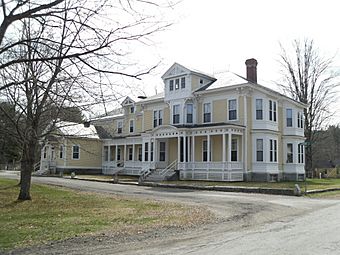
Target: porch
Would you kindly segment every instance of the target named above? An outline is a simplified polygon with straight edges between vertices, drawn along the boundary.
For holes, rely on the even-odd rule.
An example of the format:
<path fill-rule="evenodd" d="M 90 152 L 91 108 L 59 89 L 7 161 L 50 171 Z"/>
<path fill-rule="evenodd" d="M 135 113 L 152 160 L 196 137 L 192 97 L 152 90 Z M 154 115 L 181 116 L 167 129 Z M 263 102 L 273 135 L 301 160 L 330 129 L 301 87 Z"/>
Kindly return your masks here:
<path fill-rule="evenodd" d="M 148 171 L 157 171 L 166 174 L 170 171 L 178 170 L 180 179 L 187 180 L 239 181 L 242 181 L 245 167 L 244 164 L 245 153 L 243 148 L 245 143 L 243 135 L 243 128 L 227 127 L 183 128 L 179 128 L 172 126 L 161 126 L 148 133 L 144 134 L 139 138 L 109 141 L 111 144 L 104 145 L 103 166 L 103 174 L 110 175 L 116 173 L 131 175 L 140 175 Z M 171 170 L 165 171 L 171 165 Z"/>

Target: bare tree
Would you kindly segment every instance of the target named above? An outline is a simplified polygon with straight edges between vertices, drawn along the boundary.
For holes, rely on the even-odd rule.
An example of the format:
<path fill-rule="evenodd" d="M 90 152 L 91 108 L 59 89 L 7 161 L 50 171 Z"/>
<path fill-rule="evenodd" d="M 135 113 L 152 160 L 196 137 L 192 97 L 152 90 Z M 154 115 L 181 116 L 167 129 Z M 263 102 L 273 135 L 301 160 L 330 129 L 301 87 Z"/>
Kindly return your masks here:
<path fill-rule="evenodd" d="M 316 139 L 316 131 L 322 126 L 326 125 L 333 113 L 330 109 L 330 104 L 335 101 L 336 89 L 339 85 L 338 79 L 338 74 L 331 69 L 332 59 L 321 56 L 320 52 L 315 46 L 313 40 L 305 39 L 304 41 L 294 40 L 292 47 L 293 51 L 288 51 L 281 45 L 280 63 L 282 68 L 282 82 L 279 83 L 284 92 L 296 100 L 308 105 L 304 112 L 304 133 L 306 140 L 306 148 L 305 152 L 306 160 L 306 172 L 309 177 L 311 175 L 313 166 L 313 145 Z"/>
<path fill-rule="evenodd" d="M 54 117 L 66 107 L 80 107 L 85 110 L 97 103 L 112 101 L 124 96 L 121 88 L 111 82 L 113 76 L 123 76 L 128 78 L 137 79 L 150 72 L 156 66 L 140 71 L 130 72 L 128 58 L 129 48 L 136 43 L 147 44 L 151 35 L 166 28 L 169 24 L 161 22 L 156 15 L 150 15 L 145 9 L 157 9 L 170 6 L 168 2 L 164 6 L 158 1 L 147 1 L 137 0 L 117 1 L 75 0 L 51 1 L 47 4 L 42 4 L 37 1 L 32 0 L 3 1 L 1 3 L 4 18 L 3 27 L 0 31 L 0 72 L 2 81 L 0 85 L 0 97 L 6 97 L 8 101 L 14 105 L 18 113 L 15 118 L 8 117 L 15 127 L 11 131 L 20 143 L 22 150 L 21 175 L 19 200 L 27 200 L 31 199 L 30 191 L 31 175 L 34 165 L 39 140 L 53 130 L 55 122 L 49 123 L 51 119 L 47 116 L 51 107 L 58 110 Z M 0 109 L 6 116 L 6 111 L 0 105 Z M 98 74 L 103 74 L 99 80 Z"/>

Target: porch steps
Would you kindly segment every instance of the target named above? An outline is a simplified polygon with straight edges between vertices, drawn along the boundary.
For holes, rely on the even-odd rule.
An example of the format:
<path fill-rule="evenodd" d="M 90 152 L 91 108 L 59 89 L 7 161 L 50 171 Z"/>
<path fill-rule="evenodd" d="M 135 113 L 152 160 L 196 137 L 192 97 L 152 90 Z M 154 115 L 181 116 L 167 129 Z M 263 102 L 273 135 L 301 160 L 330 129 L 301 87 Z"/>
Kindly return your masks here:
<path fill-rule="evenodd" d="M 165 170 L 163 169 L 156 169 L 152 171 L 145 179 L 146 182 L 160 182 L 166 180 L 173 180 L 173 178 L 176 178 L 176 173 L 173 171 L 169 172 L 165 175 L 164 175 L 161 173 Z"/>

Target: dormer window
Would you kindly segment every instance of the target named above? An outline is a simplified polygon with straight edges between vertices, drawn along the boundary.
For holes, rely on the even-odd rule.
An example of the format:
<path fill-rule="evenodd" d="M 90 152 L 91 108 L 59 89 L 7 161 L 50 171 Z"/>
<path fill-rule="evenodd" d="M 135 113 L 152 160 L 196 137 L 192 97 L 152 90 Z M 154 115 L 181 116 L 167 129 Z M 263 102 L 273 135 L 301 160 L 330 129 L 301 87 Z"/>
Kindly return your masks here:
<path fill-rule="evenodd" d="M 184 89 L 185 87 L 185 77 L 182 77 L 181 80 L 181 89 Z"/>
<path fill-rule="evenodd" d="M 130 108 L 130 113 L 134 113 L 135 112 L 135 108 L 136 107 L 132 106 Z"/>
<path fill-rule="evenodd" d="M 174 80 L 170 80 L 169 83 L 169 90 L 172 91 L 173 91 L 174 87 Z"/>
<path fill-rule="evenodd" d="M 179 79 L 175 79 L 175 89 L 178 90 L 179 88 Z"/>

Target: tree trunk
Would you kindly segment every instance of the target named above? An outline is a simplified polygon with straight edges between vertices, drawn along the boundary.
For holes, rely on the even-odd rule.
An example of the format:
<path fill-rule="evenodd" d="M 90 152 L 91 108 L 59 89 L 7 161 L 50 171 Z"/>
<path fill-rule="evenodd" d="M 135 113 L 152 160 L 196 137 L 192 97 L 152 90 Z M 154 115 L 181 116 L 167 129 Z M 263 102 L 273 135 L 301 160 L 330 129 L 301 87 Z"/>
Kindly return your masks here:
<path fill-rule="evenodd" d="M 32 141 L 28 143 L 28 145 L 24 146 L 23 155 L 21 163 L 21 168 L 20 187 L 20 191 L 19 195 L 18 200 L 31 200 L 30 190 L 31 186 L 31 174 L 33 170 L 34 166 L 35 154 L 37 142 L 33 140 L 30 140 Z"/>
<path fill-rule="evenodd" d="M 22 161 L 22 167 L 20 181 L 20 191 L 19 195 L 18 200 L 31 200 L 30 190 L 31 184 L 31 169 L 32 169 L 34 164 L 28 161 Z"/>

